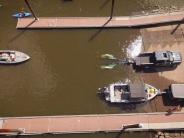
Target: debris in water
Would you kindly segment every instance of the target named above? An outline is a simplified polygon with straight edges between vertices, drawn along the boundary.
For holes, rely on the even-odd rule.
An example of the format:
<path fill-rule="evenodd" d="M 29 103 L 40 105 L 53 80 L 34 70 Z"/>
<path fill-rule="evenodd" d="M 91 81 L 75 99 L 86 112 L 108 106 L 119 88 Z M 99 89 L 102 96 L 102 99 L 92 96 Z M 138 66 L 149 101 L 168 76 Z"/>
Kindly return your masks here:
<path fill-rule="evenodd" d="M 143 37 L 139 36 L 132 42 L 131 42 L 127 49 L 127 54 L 128 58 L 134 58 L 140 54 L 142 52 L 143 48 L 143 43 L 142 38 Z"/>

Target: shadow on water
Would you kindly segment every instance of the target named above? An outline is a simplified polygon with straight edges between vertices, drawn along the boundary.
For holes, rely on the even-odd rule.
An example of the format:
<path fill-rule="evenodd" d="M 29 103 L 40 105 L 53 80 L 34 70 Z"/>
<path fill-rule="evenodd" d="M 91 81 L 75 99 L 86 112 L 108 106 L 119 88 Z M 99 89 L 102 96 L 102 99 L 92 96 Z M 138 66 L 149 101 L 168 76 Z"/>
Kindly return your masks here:
<path fill-rule="evenodd" d="M 116 138 L 121 138 L 122 135 L 124 131 L 122 128 L 121 132 L 120 130 L 115 137 Z"/>
<path fill-rule="evenodd" d="M 9 42 L 12 43 L 13 42 L 22 36 L 26 31 L 27 30 L 22 30 L 21 32 L 16 35 L 12 38 L 11 38 Z"/>
<path fill-rule="evenodd" d="M 15 136 L 9 136 L 9 138 L 29 138 L 27 137 L 32 138 L 81 138 L 82 135 L 82 138 L 92 138 L 96 137 L 101 138 L 101 137 L 110 138 L 131 138 L 138 137 L 143 138 L 144 136 L 144 138 L 149 136 L 150 135 L 149 133 L 141 132 L 142 133 L 138 132 L 134 132 L 134 133 L 129 132 L 123 133 L 123 131 L 120 135 L 120 132 L 115 133 L 101 132 L 96 132 L 98 133 L 82 134 L 65 134 L 59 135 L 61 134 L 56 135 L 50 134 L 37 135 L 31 136 L 19 136 L 21 135 Z M 1 136 L 0 137 L 1 138 L 1 137 L 3 138 L 5 137 Z"/>
<path fill-rule="evenodd" d="M 163 90 L 166 91 L 166 94 L 163 94 L 162 97 L 163 102 L 164 106 L 176 106 L 181 105 L 179 106 L 184 107 L 184 101 L 183 100 L 181 101 L 176 99 L 172 99 L 170 95 L 169 96 L 170 90 L 170 88 L 168 89 Z"/>
<path fill-rule="evenodd" d="M 134 112 L 139 108 L 142 106 L 146 106 L 144 105 L 148 104 L 148 102 L 144 102 L 130 103 L 111 103 L 107 101 L 105 101 L 104 96 L 103 94 L 98 94 L 98 98 L 102 101 L 104 101 L 109 107 L 113 107 L 121 109 L 123 111 Z"/>
<path fill-rule="evenodd" d="M 13 42 L 22 36 L 27 30 L 26 29 L 33 24 L 36 20 L 31 21 L 24 29 L 21 29 L 21 32 L 16 35 L 11 39 L 10 40 L 9 42 L 12 43 Z"/>
<path fill-rule="evenodd" d="M 109 18 L 102 26 L 99 30 L 92 35 L 88 41 L 92 41 L 104 30 L 106 25 L 111 21 L 111 18 Z"/>
<path fill-rule="evenodd" d="M 111 1 L 109 0 L 105 0 L 101 6 L 100 5 L 100 9 L 102 9 Z"/>
<path fill-rule="evenodd" d="M 137 108 L 137 104 L 138 104 L 140 103 L 134 104 L 136 103 L 130 103 L 126 104 L 122 103 L 107 103 L 109 107 L 117 107 L 121 109 L 123 111 L 127 111 L 132 112 L 130 111 L 134 112 Z"/>
<path fill-rule="evenodd" d="M 110 17 L 109 18 L 102 26 L 95 34 L 93 34 L 89 40 L 90 41 L 94 40 L 97 36 L 99 34 L 100 34 L 105 27 L 111 20 L 113 16 L 114 10 L 115 0 L 112 0 L 111 6 Z M 103 4 L 102 6 L 104 7 L 110 0 L 106 0 Z"/>
<path fill-rule="evenodd" d="M 20 135 L 16 135 L 15 138 L 20 138 Z"/>
<path fill-rule="evenodd" d="M 61 0 L 63 3 L 70 2 L 74 1 L 72 0 Z"/>

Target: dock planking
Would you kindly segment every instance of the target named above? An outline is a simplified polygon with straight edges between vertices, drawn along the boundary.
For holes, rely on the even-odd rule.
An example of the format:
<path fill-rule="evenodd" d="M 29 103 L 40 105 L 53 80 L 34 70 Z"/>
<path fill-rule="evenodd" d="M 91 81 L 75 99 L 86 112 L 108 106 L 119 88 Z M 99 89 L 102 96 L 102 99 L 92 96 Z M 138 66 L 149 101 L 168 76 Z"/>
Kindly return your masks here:
<path fill-rule="evenodd" d="M 53 28 L 102 28 L 124 27 L 126 28 L 137 27 L 150 26 L 163 24 L 167 24 L 171 23 L 174 24 L 179 23 L 183 23 L 184 21 L 184 16 L 183 12 L 174 12 L 172 13 L 166 13 L 160 14 L 133 16 L 120 16 L 109 18 L 111 17 L 39 17 L 39 20 L 35 20 L 34 18 L 19 18 L 17 24 L 16 28 L 19 29 L 30 29 Z"/>
<path fill-rule="evenodd" d="M 137 128 L 128 128 L 124 131 L 140 131 L 163 130 L 179 130 L 177 129 L 184 130 L 184 112 L 173 113 L 168 115 L 164 112 L 158 112 L 156 113 L 143 113 L 121 114 L 110 114 L 88 115 L 76 115 L 54 116 L 44 116 L 22 117 L 5 117 L 0 119 L 2 123 L 0 127 L 0 135 L 17 135 L 17 133 L 13 132 L 12 133 L 8 132 L 3 132 L 3 130 L 22 130 L 22 133 L 19 133 L 19 135 L 31 135 L 52 134 L 61 134 L 80 133 L 84 133 L 107 132 L 115 132 L 122 131 L 123 126 L 138 124 L 141 124 L 141 127 Z"/>

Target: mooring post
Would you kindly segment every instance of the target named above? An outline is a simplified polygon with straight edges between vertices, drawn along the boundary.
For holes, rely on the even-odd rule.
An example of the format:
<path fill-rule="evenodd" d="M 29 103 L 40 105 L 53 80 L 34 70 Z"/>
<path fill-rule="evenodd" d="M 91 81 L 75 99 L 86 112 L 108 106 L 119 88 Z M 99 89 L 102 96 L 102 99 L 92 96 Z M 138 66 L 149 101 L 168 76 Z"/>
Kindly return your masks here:
<path fill-rule="evenodd" d="M 111 9 L 110 20 L 112 19 L 114 11 L 114 6 L 115 0 L 112 0 Z"/>
<path fill-rule="evenodd" d="M 27 1 L 29 0 L 25 0 L 25 4 L 26 3 L 28 7 L 35 19 L 36 20 L 38 20 L 38 18 L 32 8 L 29 2 Z"/>

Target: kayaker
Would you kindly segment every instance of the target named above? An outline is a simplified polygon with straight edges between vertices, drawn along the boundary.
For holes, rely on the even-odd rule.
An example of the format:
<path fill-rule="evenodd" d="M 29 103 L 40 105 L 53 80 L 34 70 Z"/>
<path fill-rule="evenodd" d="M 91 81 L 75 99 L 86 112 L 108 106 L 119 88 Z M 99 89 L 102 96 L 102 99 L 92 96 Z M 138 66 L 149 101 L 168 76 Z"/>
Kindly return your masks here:
<path fill-rule="evenodd" d="M 19 14 L 22 18 L 23 17 L 25 16 L 24 8 L 22 8 Z"/>

